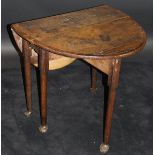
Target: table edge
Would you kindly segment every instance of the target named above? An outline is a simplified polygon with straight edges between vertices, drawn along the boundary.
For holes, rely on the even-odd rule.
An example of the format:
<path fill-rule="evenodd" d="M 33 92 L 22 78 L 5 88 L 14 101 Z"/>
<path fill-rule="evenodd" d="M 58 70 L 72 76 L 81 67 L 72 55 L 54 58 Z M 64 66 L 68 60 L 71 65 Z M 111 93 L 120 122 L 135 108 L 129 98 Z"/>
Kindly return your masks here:
<path fill-rule="evenodd" d="M 137 23 L 137 21 L 132 18 L 132 17 L 128 15 L 129 18 L 134 21 L 137 25 L 138 26 L 141 28 L 143 35 L 143 40 L 141 44 L 137 47 L 133 49 L 126 51 L 128 52 L 123 54 L 117 55 L 112 55 L 114 56 L 108 55 L 110 56 L 100 55 L 94 55 L 90 54 L 92 55 L 84 54 L 77 54 L 67 51 L 65 51 L 58 49 L 45 47 L 41 42 L 35 40 L 33 41 L 28 39 L 23 35 L 19 32 L 18 32 L 14 26 L 16 24 L 11 24 L 10 28 L 18 34 L 21 38 L 38 47 L 52 53 L 65 56 L 75 58 L 85 59 L 83 58 L 90 59 L 107 59 L 118 58 L 122 58 L 130 56 L 135 54 L 139 51 L 143 49 L 146 43 L 147 39 L 148 38 L 146 33 L 142 26 L 141 25 Z M 85 8 L 88 9 L 95 8 L 93 7 L 88 7 L 90 8 Z M 107 5 L 98 5 L 101 6 L 109 6 Z M 86 9 L 81 9 L 81 10 L 85 10 Z M 73 11 L 71 12 L 75 12 L 77 11 Z M 94 6 L 97 7 L 99 6 Z M 80 11 L 79 9 L 78 11 Z"/>

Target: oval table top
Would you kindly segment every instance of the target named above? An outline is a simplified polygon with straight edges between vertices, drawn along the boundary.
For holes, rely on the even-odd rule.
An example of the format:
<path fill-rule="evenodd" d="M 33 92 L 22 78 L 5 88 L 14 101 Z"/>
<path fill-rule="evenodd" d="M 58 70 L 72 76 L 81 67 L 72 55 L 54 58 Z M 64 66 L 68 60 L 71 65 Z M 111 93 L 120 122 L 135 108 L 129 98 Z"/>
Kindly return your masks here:
<path fill-rule="evenodd" d="M 33 44 L 51 52 L 54 53 L 71 57 L 80 58 L 116 58 L 125 57 L 131 55 L 135 53 L 145 46 L 146 38 L 146 34 L 142 27 L 128 15 L 118 10 L 106 5 L 103 5 L 91 8 L 82 10 L 44 18 L 23 22 L 11 25 L 11 28 L 21 37 Z"/>

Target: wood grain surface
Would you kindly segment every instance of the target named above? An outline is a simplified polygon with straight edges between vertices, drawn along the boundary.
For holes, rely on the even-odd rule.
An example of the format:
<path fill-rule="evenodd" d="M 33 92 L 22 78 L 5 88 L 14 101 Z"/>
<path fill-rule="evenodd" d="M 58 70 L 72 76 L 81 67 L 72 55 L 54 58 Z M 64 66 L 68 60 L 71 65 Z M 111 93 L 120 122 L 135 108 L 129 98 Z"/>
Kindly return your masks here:
<path fill-rule="evenodd" d="M 97 7 L 91 8 L 69 13 L 38 19 L 19 23 L 10 25 L 11 27 L 18 35 L 26 40 L 32 44 L 42 48 L 49 51 L 53 53 L 71 57 L 80 58 L 94 58 L 96 59 L 125 57 L 133 54 L 141 49 L 144 45 L 146 41 L 146 34 L 142 27 L 129 16 L 126 14 L 118 10 L 106 5 L 102 5 Z"/>
<path fill-rule="evenodd" d="M 69 13 L 33 20 L 11 25 L 12 30 L 15 41 L 21 52 L 24 58 L 24 63 L 26 83 L 26 90 L 27 108 L 30 113 L 32 110 L 31 78 L 30 67 L 30 63 L 39 68 L 40 74 L 39 73 L 40 84 L 40 97 L 41 127 L 38 129 L 43 133 L 47 132 L 47 76 L 48 70 L 58 69 L 68 65 L 76 60 L 76 58 L 80 58 L 94 67 L 92 71 L 92 81 L 91 86 L 93 93 L 96 89 L 96 82 L 97 78 L 96 73 L 97 69 L 107 74 L 108 76 L 108 80 L 109 92 L 106 112 L 103 142 L 100 147 L 100 151 L 104 153 L 108 152 L 112 122 L 112 118 L 116 94 L 116 88 L 118 87 L 121 62 L 121 59 L 137 52 L 144 47 L 146 40 L 146 34 L 142 27 L 128 15 L 118 10 L 106 5 L 96 7 Z"/>

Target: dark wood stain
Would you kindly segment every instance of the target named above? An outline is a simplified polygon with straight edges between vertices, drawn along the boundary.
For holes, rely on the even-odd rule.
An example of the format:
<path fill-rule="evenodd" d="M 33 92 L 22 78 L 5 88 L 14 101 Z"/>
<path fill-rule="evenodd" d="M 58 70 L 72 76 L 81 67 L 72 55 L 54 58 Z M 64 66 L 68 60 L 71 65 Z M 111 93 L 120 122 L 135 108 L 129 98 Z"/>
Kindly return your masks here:
<path fill-rule="evenodd" d="M 34 20 L 21 23 L 14 24 L 11 26 L 13 30 L 23 38 L 33 44 L 56 54 L 62 54 L 66 56 L 78 58 L 99 58 L 125 57 L 133 54 L 143 47 L 146 41 L 146 34 L 142 27 L 135 22 L 131 17 L 124 13 L 107 5 L 96 7 L 75 12 L 54 16 Z M 70 41 L 70 38 L 74 38 L 74 41 Z M 136 41 L 134 40 L 136 35 Z M 109 54 L 106 52 L 109 51 Z"/>
<path fill-rule="evenodd" d="M 109 35 L 105 33 L 99 36 L 100 37 L 102 41 L 110 41 L 111 39 Z"/>
<path fill-rule="evenodd" d="M 96 75 L 97 69 L 108 75 L 108 80 L 109 92 L 106 113 L 106 117 L 103 143 L 100 148 L 102 152 L 106 152 L 109 144 L 112 122 L 112 118 L 116 95 L 116 91 L 119 81 L 119 75 L 121 64 L 121 58 L 134 54 L 144 47 L 146 40 L 146 34 L 142 27 L 129 16 L 121 11 L 106 5 L 92 8 L 69 13 L 25 22 L 14 24 L 10 27 L 13 29 L 13 34 L 16 42 L 23 55 L 25 76 L 25 90 L 27 109 L 31 114 L 32 109 L 31 78 L 31 70 L 30 68 L 31 64 L 39 68 L 40 85 L 41 125 L 40 132 L 47 132 L 47 73 L 53 65 L 57 66 L 53 69 L 59 69 L 61 63 L 61 68 L 71 63 L 77 59 L 75 58 L 80 58 L 93 66 L 92 71 L 91 90 L 95 93 L 97 76 Z M 50 65 L 51 60 L 54 64 Z"/>

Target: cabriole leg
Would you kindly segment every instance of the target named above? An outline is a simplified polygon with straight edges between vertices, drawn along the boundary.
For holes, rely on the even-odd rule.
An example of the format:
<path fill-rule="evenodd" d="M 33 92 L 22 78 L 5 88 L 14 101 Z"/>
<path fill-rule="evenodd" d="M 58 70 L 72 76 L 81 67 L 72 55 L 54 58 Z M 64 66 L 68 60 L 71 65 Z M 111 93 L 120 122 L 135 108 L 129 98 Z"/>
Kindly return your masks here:
<path fill-rule="evenodd" d="M 111 128 L 112 124 L 112 118 L 114 107 L 116 94 L 116 90 L 118 86 L 119 76 L 121 61 L 118 59 L 114 59 L 113 62 L 112 67 L 112 71 L 110 75 L 109 76 L 109 81 L 108 79 L 109 87 L 108 104 L 107 103 L 106 118 L 105 122 L 104 137 L 103 144 L 100 145 L 100 150 L 103 154 L 104 153 L 108 152 L 109 148 L 109 144 Z"/>

